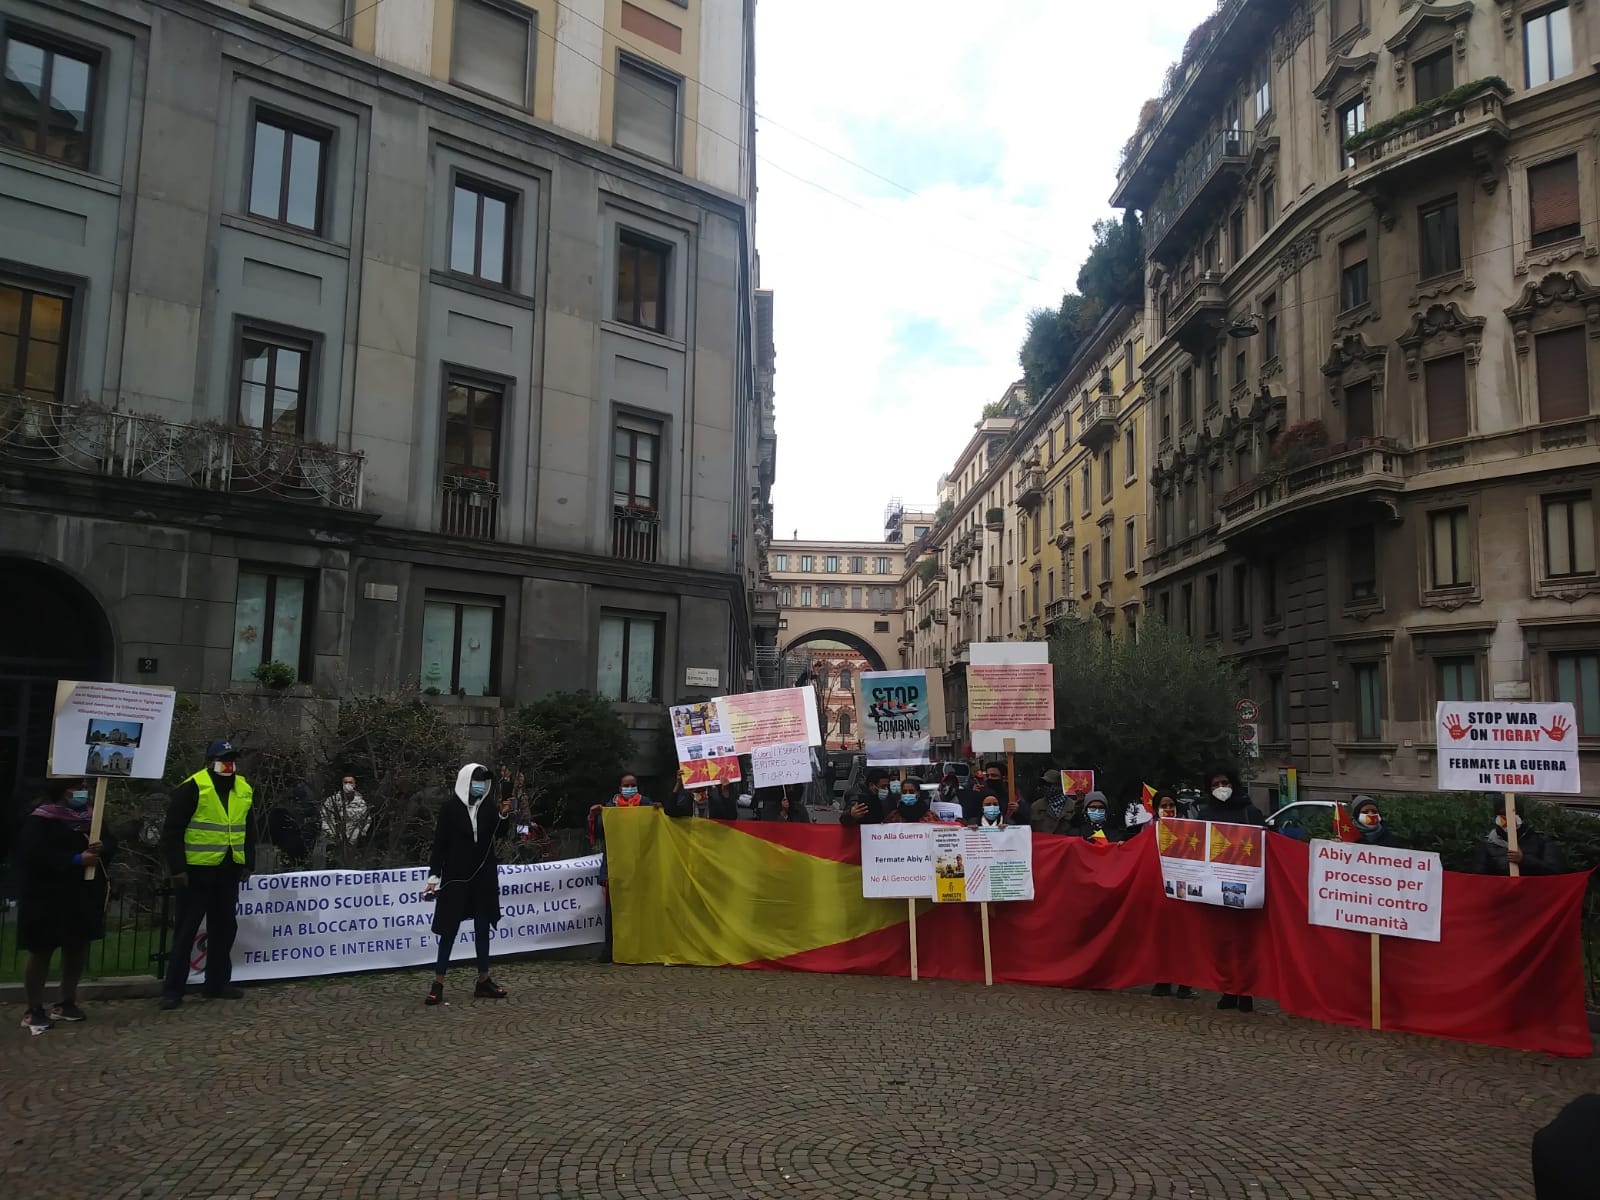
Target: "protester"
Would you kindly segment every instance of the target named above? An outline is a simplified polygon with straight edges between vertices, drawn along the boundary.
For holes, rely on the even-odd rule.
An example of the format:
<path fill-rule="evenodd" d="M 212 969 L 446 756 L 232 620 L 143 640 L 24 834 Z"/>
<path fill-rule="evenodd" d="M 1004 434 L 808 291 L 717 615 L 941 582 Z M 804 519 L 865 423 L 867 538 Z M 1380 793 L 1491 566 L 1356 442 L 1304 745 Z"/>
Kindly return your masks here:
<path fill-rule="evenodd" d="M 922 792 L 919 778 L 909 775 L 903 783 L 891 780 L 889 784 L 890 798 L 888 810 L 882 820 L 886 823 L 924 823 L 933 824 L 942 823 L 933 811 L 927 795 Z"/>
<path fill-rule="evenodd" d="M 989 792 L 1001 798 L 1007 820 L 1024 823 L 1030 820 L 1031 806 L 1025 799 L 1016 795 L 1008 795 L 1005 769 L 1002 764 L 991 762 L 985 768 L 983 782 Z"/>
<path fill-rule="evenodd" d="M 1578 1097 L 1565 1106 L 1551 1122 L 1536 1132 L 1532 1144 L 1532 1164 L 1536 1200 L 1593 1200 L 1600 1195 L 1600 1093 L 1590 1093 Z"/>
<path fill-rule="evenodd" d="M 840 825 L 851 826 L 883 822 L 890 795 L 889 772 L 881 768 L 872 768 L 867 771 L 862 789 L 849 795 L 840 817 Z"/>
<path fill-rule="evenodd" d="M 935 798 L 939 802 L 960 806 L 964 823 L 971 824 L 976 820 L 982 805 L 975 802 L 968 789 L 962 787 L 959 775 L 947 765 L 940 782 Z"/>
<path fill-rule="evenodd" d="M 1195 819 L 1203 799 L 1197 791 L 1191 787 L 1179 789 L 1174 797 L 1178 819 Z"/>
<path fill-rule="evenodd" d="M 624 808 L 653 807 L 652 802 L 640 792 L 636 776 L 626 772 L 620 778 L 617 792 L 608 800 L 591 806 L 587 819 L 587 829 L 592 849 L 601 856 L 600 879 L 605 907 L 605 931 L 602 954 L 605 961 L 612 961 L 613 932 L 609 891 L 608 857 L 606 853 L 603 811 L 607 808 Z"/>
<path fill-rule="evenodd" d="M 669 817 L 681 819 L 690 817 L 694 814 L 695 792 L 685 787 L 680 772 L 674 780 L 674 786 L 667 801 L 659 805 Z"/>
<path fill-rule="evenodd" d="M 1078 796 L 1059 791 L 1059 783 L 1054 794 L 1037 798 L 1031 807 L 1030 823 L 1035 833 L 1057 835 L 1071 835 L 1077 815 Z"/>
<path fill-rule="evenodd" d="M 1195 814 L 1196 819 L 1217 822 L 1263 826 L 1263 817 L 1249 800 L 1234 769 L 1227 765 L 1217 765 L 1207 776 L 1207 798 L 1201 801 Z M 1247 1013 L 1253 1012 L 1253 996 L 1224 992 L 1218 1002 L 1219 1010 L 1236 1010 Z"/>
<path fill-rule="evenodd" d="M 998 829 L 1007 827 L 1009 824 L 1004 817 L 999 798 L 995 796 L 986 796 L 975 828 L 983 829 Z"/>
<path fill-rule="evenodd" d="M 204 994 L 213 999 L 240 999 L 244 992 L 231 983 L 231 952 L 237 931 L 236 910 L 239 885 L 253 873 L 256 840 L 249 816 L 253 798 L 252 786 L 237 771 L 237 751 L 229 739 L 215 739 L 207 746 L 207 765 L 171 790 L 162 833 L 162 850 L 176 890 L 173 942 L 159 1007 L 169 1011 L 180 1007 L 191 968 L 193 945 L 202 921 L 207 928 Z"/>
<path fill-rule="evenodd" d="M 1109 807 L 1106 795 L 1102 791 L 1094 790 L 1085 795 L 1080 812 L 1072 824 L 1070 832 L 1086 840 L 1099 842 L 1103 844 L 1121 840 L 1120 833 L 1109 826 Z"/>
<path fill-rule="evenodd" d="M 1181 811 L 1178 800 L 1169 793 L 1158 793 L 1155 800 L 1155 813 L 1157 820 L 1165 820 L 1180 819 Z M 1151 992 L 1151 996 L 1164 997 L 1174 995 L 1173 984 L 1169 982 L 1161 982 L 1154 985 Z M 1178 985 L 1176 991 L 1177 999 L 1191 999 L 1196 994 L 1190 985 Z M 1157 823 L 1153 821 L 1143 824 L 1137 832 L 1143 832 L 1144 828 L 1154 829 Z"/>
<path fill-rule="evenodd" d="M 308 786 L 301 784 L 292 788 L 285 803 L 273 807 L 268 813 L 267 826 L 269 840 L 279 852 L 282 871 L 305 871 L 319 866 L 318 852 L 323 846 L 322 809 Z"/>
<path fill-rule="evenodd" d="M 347 773 L 341 779 L 339 787 L 323 800 L 322 807 L 322 830 L 327 850 L 328 866 L 348 865 L 349 852 L 366 844 L 370 828 L 370 818 L 366 801 L 358 789 L 353 775 Z"/>
<path fill-rule="evenodd" d="M 766 821 L 802 823 L 811 823 L 809 808 L 804 799 L 805 785 L 794 785 L 784 784 L 757 789 L 753 802 L 759 819 Z"/>
<path fill-rule="evenodd" d="M 489 969 L 491 930 L 501 919 L 496 841 L 506 838 L 514 799 L 508 795 L 496 800 L 494 782 L 488 769 L 477 763 L 466 763 L 457 774 L 453 795 L 445 800 L 438 813 L 423 896 L 436 902 L 431 928 L 439 941 L 434 980 L 424 1001 L 429 1007 L 442 1002 L 445 977 L 460 927 L 469 917 L 473 921 L 477 980 L 474 998 L 505 999 L 506 991 L 491 979 Z"/>
<path fill-rule="evenodd" d="M 706 791 L 706 815 L 711 819 L 735 822 L 738 818 L 738 796 L 734 782 L 725 779 Z"/>
<path fill-rule="evenodd" d="M 1358 794 L 1353 797 L 1350 806 L 1350 814 L 1361 843 L 1365 845 L 1395 849 L 1410 849 L 1409 844 L 1393 833 L 1384 822 L 1376 802 L 1370 795 Z"/>
<path fill-rule="evenodd" d="M 1519 811 L 1516 818 L 1518 848 L 1511 851 L 1506 831 L 1506 818 L 1503 811 L 1496 815 L 1494 825 L 1479 845 L 1475 867 L 1476 874 L 1509 875 L 1509 864 L 1517 864 L 1524 875 L 1546 875 L 1565 871 L 1565 861 L 1559 846 L 1545 835 L 1533 829 Z"/>
<path fill-rule="evenodd" d="M 94 814 L 88 782 L 83 779 L 50 780 L 39 803 L 21 826 L 18 844 L 17 946 L 28 953 L 23 973 L 27 1008 L 20 1024 L 34 1035 L 45 1033 L 57 1022 L 77 1022 L 86 1019 L 77 1002 L 77 992 L 91 943 L 104 937 L 109 882 L 105 865 L 114 854 L 114 841 L 108 833 L 90 842 L 90 832 Z M 57 948 L 61 953 L 61 1003 L 46 1011 L 45 994 L 51 960 Z M 93 879 L 85 879 L 86 867 L 97 866 Z"/>

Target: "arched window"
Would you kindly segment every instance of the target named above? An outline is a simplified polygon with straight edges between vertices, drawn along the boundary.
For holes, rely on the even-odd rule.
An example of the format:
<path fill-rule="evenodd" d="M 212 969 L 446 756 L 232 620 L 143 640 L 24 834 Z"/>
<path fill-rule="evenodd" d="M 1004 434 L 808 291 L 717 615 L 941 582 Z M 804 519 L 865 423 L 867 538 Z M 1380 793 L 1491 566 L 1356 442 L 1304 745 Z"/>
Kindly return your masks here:
<path fill-rule="evenodd" d="M 840 710 L 838 717 L 838 728 L 840 737 L 849 737 L 852 732 L 852 720 L 850 712 L 845 710 Z"/>
<path fill-rule="evenodd" d="M 844 667 L 839 671 L 838 680 L 839 687 L 843 689 L 848 689 L 852 687 L 852 670 L 848 667 Z"/>

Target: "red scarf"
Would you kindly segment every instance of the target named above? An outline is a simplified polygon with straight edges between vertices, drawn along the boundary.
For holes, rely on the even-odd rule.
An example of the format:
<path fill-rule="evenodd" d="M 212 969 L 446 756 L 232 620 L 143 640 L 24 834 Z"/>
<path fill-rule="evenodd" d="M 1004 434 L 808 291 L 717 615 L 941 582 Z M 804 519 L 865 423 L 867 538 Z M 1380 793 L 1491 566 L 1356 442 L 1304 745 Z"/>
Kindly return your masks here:
<path fill-rule="evenodd" d="M 636 807 L 641 805 L 642 799 L 642 795 L 637 793 L 631 797 L 622 796 L 620 793 L 614 797 L 614 805 L 618 807 Z"/>

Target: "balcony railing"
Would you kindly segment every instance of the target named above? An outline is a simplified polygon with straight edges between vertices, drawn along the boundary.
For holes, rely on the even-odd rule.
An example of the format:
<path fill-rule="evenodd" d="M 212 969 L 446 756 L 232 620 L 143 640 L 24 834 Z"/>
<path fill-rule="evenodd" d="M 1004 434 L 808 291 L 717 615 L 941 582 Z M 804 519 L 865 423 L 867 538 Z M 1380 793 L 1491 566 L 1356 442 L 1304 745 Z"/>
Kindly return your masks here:
<path fill-rule="evenodd" d="M 1509 130 L 1503 117 L 1504 83 L 1496 78 L 1485 78 L 1464 86 L 1457 91 L 1467 94 L 1448 104 L 1420 112 L 1414 117 L 1404 120 L 1390 119 L 1351 139 L 1355 146 L 1351 153 L 1355 160 L 1351 184 L 1360 186 L 1402 168 L 1421 167 L 1438 152 L 1486 142 L 1503 142 L 1509 139 Z"/>
<path fill-rule="evenodd" d="M 1203 141 L 1188 154 L 1151 204 L 1145 216 L 1145 242 L 1152 256 L 1196 200 L 1228 174 L 1242 170 L 1251 151 L 1253 133 L 1242 130 L 1218 130 Z"/>
<path fill-rule="evenodd" d="M 1249 526 L 1259 525 L 1313 504 L 1371 490 L 1396 491 L 1404 488 L 1405 454 L 1390 439 L 1363 439 L 1360 444 L 1331 446 L 1315 461 L 1260 479 L 1242 493 L 1226 496 L 1219 507 L 1221 535 L 1227 536 Z"/>
<path fill-rule="evenodd" d="M 1036 467 L 1029 467 L 1022 471 L 1019 478 L 1016 503 L 1023 507 L 1034 507 L 1042 501 L 1045 488 L 1044 472 Z"/>
<path fill-rule="evenodd" d="M 1001 566 L 995 565 L 987 568 L 985 581 L 987 585 L 992 588 L 1001 588 L 1003 585 L 1003 575 Z"/>
<path fill-rule="evenodd" d="M 212 423 L 179 422 L 155 416 L 106 409 L 96 405 L 64 403 L 15 394 L 0 394 L 0 459 L 29 466 L 57 466 L 84 473 L 243 495 L 262 496 L 352 511 L 361 509 L 364 497 L 364 454 Z"/>
<path fill-rule="evenodd" d="M 1115 434 L 1117 422 L 1117 398 L 1112 395 L 1096 395 L 1081 407 L 1079 422 L 1079 440 L 1086 445 L 1093 446 L 1106 441 Z"/>
<path fill-rule="evenodd" d="M 499 485 L 491 481 L 470 476 L 446 476 L 441 482 L 441 503 L 440 532 L 452 536 L 470 539 L 491 540 L 495 537 L 500 493 Z"/>
<path fill-rule="evenodd" d="M 1047 603 L 1045 613 L 1045 627 L 1049 629 L 1078 614 L 1076 601 L 1068 598 L 1061 598 Z"/>
<path fill-rule="evenodd" d="M 660 561 L 661 535 L 660 514 L 654 510 L 617 505 L 613 511 L 611 554 L 617 558 L 640 562 L 651 563 Z"/>

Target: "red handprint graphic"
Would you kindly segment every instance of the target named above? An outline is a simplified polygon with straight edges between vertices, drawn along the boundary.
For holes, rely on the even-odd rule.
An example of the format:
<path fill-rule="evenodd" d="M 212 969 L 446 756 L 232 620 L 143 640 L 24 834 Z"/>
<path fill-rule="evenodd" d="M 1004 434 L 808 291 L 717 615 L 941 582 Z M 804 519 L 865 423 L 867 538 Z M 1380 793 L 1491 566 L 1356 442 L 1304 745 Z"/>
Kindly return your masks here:
<path fill-rule="evenodd" d="M 1563 741 L 1569 732 L 1571 728 L 1564 716 L 1559 714 L 1554 717 L 1550 727 L 1541 727 L 1546 736 L 1555 741 Z"/>
<path fill-rule="evenodd" d="M 1462 721 L 1459 715 L 1452 714 L 1445 719 L 1444 726 L 1446 730 L 1454 740 L 1460 740 L 1466 737 L 1469 731 L 1467 726 Z"/>

